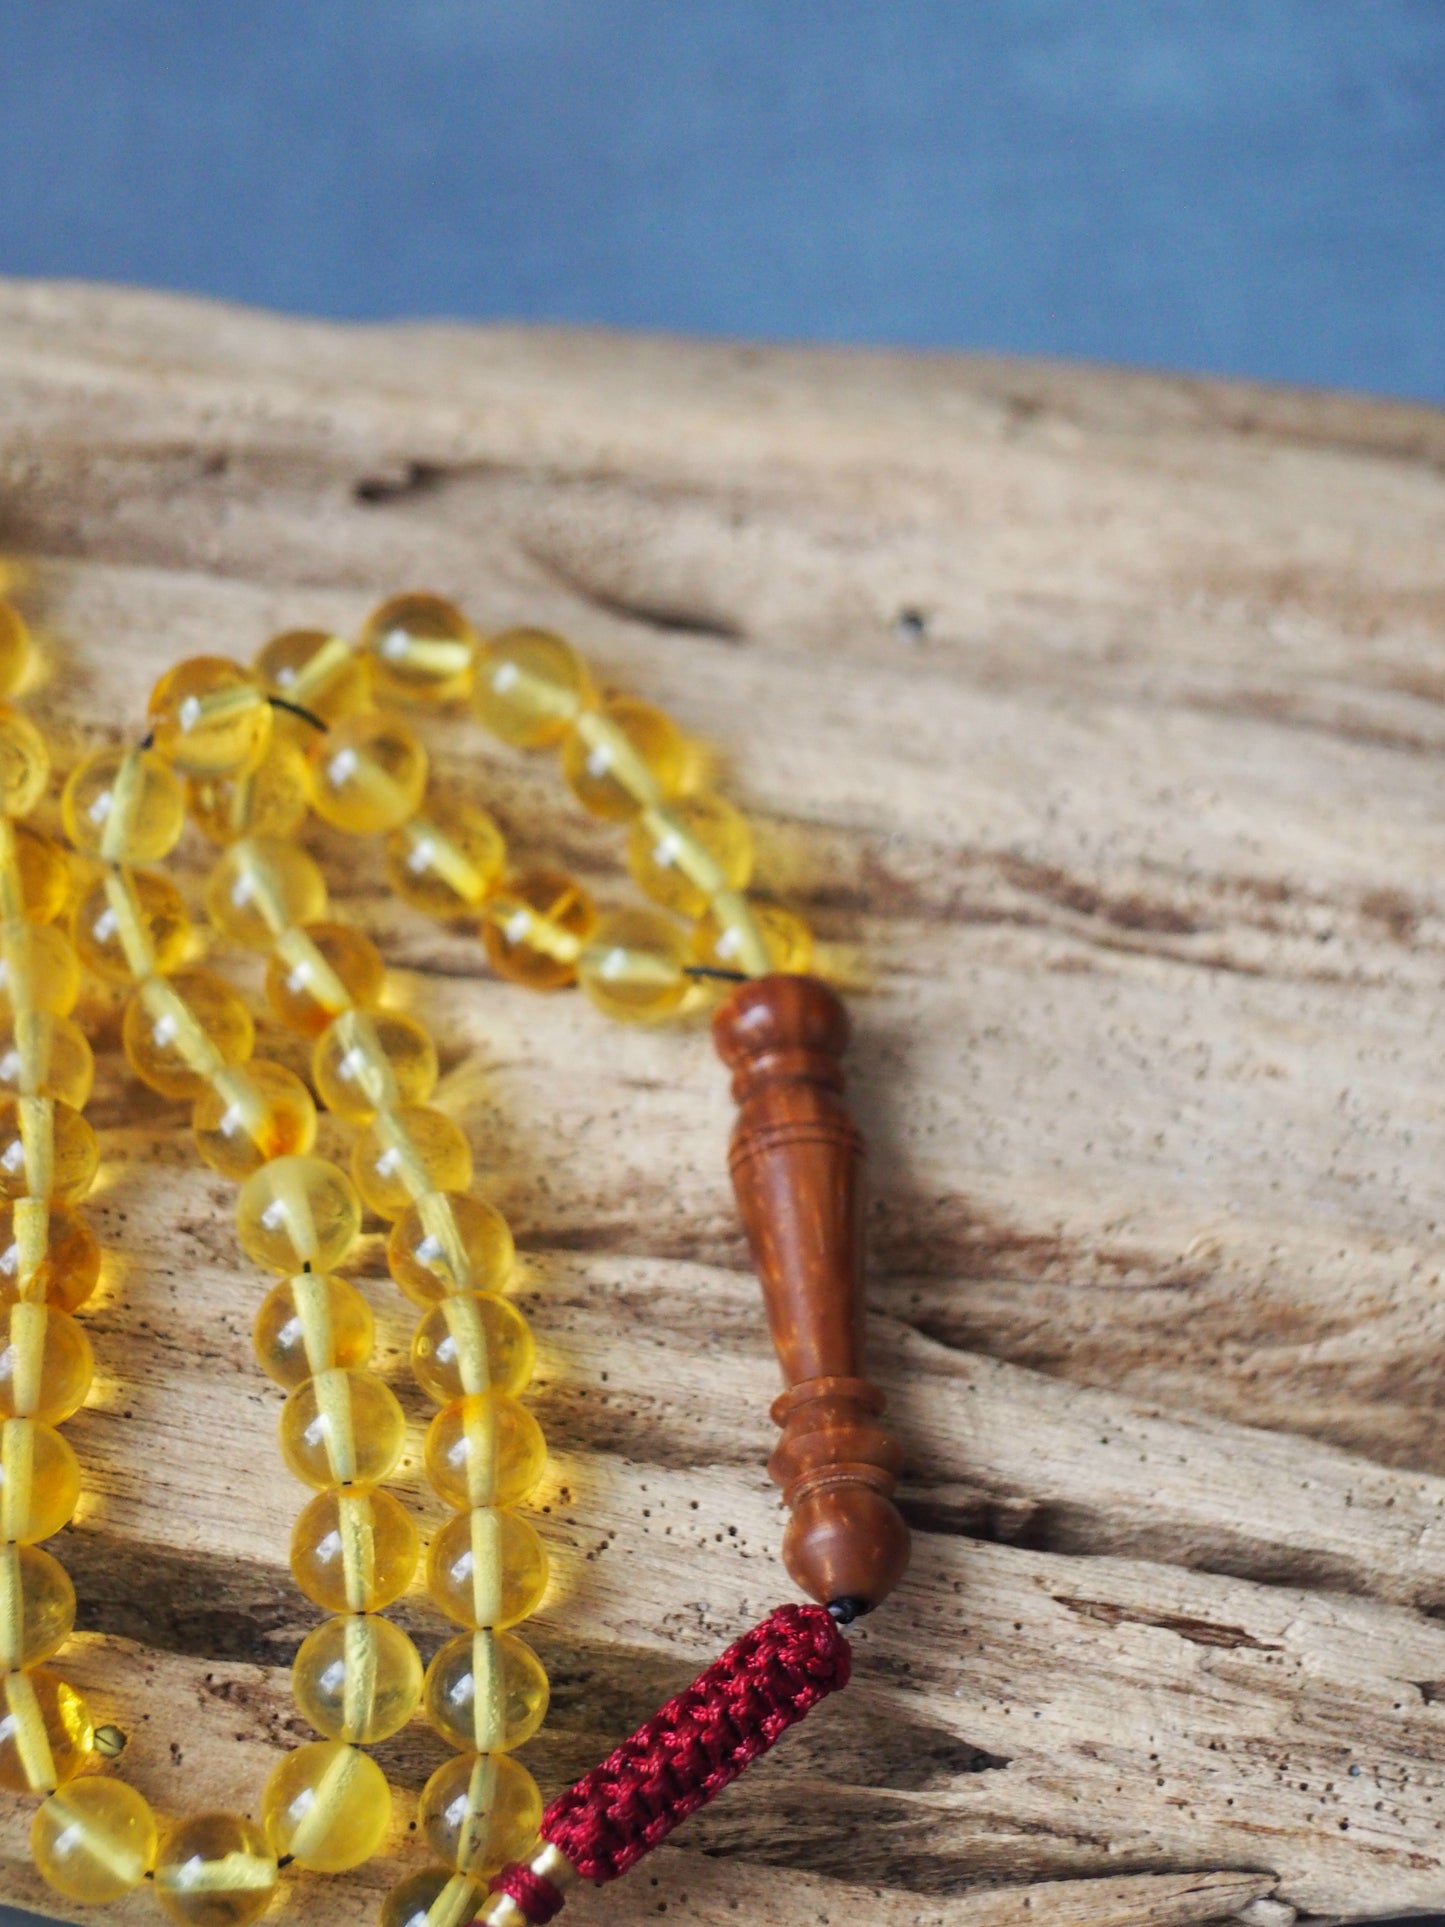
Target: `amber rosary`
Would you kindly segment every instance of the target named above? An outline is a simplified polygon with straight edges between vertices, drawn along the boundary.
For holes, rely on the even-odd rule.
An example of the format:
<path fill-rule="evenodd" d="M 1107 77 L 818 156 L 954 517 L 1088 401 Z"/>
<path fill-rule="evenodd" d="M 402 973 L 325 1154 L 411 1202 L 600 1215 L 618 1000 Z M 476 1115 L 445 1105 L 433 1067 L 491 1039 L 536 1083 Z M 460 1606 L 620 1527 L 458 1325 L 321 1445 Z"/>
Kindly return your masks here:
<path fill-rule="evenodd" d="M 367 1748 L 421 1711 L 456 1752 L 422 1790 L 417 1820 L 432 1859 L 385 1897 L 381 1927 L 517 1927 L 553 1916 L 570 1881 L 620 1874 L 849 1674 L 844 1626 L 890 1591 L 907 1564 L 907 1532 L 892 1500 L 899 1455 L 862 1366 L 861 1141 L 841 1095 L 846 1016 L 833 990 L 811 975 L 810 933 L 792 913 L 749 897 L 753 840 L 740 812 L 703 786 L 703 760 L 667 715 L 632 697 L 603 694 L 570 644 L 538 629 L 482 638 L 449 601 L 412 593 L 378 607 L 356 640 L 297 630 L 271 640 L 252 669 L 212 656 L 180 663 L 154 688 L 142 741 L 91 755 L 69 774 L 60 802 L 67 847 L 28 820 L 49 791 L 49 749 L 23 712 L 0 703 L 0 1311 L 0 1785 L 38 1796 L 31 1846 L 42 1877 L 70 1902 L 114 1901 L 148 1881 L 168 1918 L 191 1927 L 237 1927 L 266 1913 L 289 1866 L 337 1874 L 370 1860 L 391 1828 L 393 1795 Z M 539 1659 L 518 1632 L 548 1585 L 544 1544 L 520 1507 L 543 1473 L 546 1445 L 522 1395 L 533 1369 L 533 1338 L 506 1291 L 514 1250 L 506 1221 L 474 1192 L 468 1139 L 432 1098 L 438 1052 L 423 1026 L 387 1003 L 384 961 L 366 935 L 330 917 L 322 871 L 294 840 L 309 810 L 343 833 L 383 836 L 391 885 L 416 910 L 475 928 L 498 976 L 545 991 L 577 983 L 603 1013 L 653 1023 L 722 990 L 713 1030 L 739 1105 L 730 1163 L 784 1378 L 771 1471 L 791 1512 L 783 1560 L 815 1607 L 782 1606 L 550 1807 L 514 1754 L 544 1720 L 549 1686 Z M 163 1096 L 188 1101 L 198 1154 L 237 1186 L 236 1233 L 244 1252 L 275 1279 L 254 1322 L 258 1362 L 287 1393 L 279 1427 L 285 1465 L 311 1493 L 292 1534 L 291 1568 L 300 1591 L 327 1615 L 302 1643 L 292 1670 L 296 1707 L 320 1737 L 287 1753 L 265 1783 L 258 1818 L 213 1812 L 160 1821 L 113 1764 L 119 1743 L 54 1663 L 74 1627 L 76 1593 L 48 1541 L 75 1513 L 82 1471 L 59 1427 L 87 1400 L 94 1358 L 78 1312 L 97 1284 L 102 1254 L 79 1206 L 97 1170 L 90 1044 L 71 1016 L 85 970 L 125 992 L 122 1039 L 132 1073 Z M 564 779 L 587 810 L 626 826 L 628 870 L 654 905 L 599 915 L 579 883 L 553 870 L 512 871 L 498 825 L 474 799 L 433 788 L 412 711 L 463 703 L 507 745 L 558 752 Z M 369 1212 L 387 1223 L 390 1277 L 419 1311 L 410 1363 L 436 1411 L 425 1436 L 425 1474 L 451 1515 L 424 1553 L 426 1593 L 455 1631 L 428 1666 L 384 1611 L 410 1587 L 424 1556 L 409 1512 L 388 1488 L 406 1445 L 403 1409 L 371 1364 L 372 1312 L 341 1272 Z M 251 1009 L 228 981 L 201 963 L 183 896 L 162 871 L 189 818 L 220 850 L 204 893 L 217 938 L 264 954 L 269 1010 L 312 1046 L 310 1086 L 283 1065 L 254 1058 Z M 32 645 L 19 612 L 0 602 L 0 693 L 22 683 Z M 314 1154 L 317 1099 L 353 1132 L 349 1173 Z"/>

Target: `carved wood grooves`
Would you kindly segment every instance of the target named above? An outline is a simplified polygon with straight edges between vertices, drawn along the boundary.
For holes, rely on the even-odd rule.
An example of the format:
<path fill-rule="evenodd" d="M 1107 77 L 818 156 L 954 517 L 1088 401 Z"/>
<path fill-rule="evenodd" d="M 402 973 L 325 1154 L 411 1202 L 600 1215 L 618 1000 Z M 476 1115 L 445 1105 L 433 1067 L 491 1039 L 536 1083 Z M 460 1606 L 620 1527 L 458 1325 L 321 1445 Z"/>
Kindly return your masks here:
<path fill-rule="evenodd" d="M 874 1607 L 896 1584 L 908 1561 L 908 1532 L 892 1500 L 902 1449 L 879 1420 L 885 1400 L 863 1373 L 864 1322 L 861 1163 L 864 1143 L 844 1101 L 841 1060 L 849 1035 L 845 1009 L 833 990 L 814 978 L 776 975 L 740 986 L 715 1014 L 713 1037 L 731 1074 L 739 1112 L 731 1140 L 730 1165 L 737 1200 L 763 1290 L 772 1337 L 786 1387 L 771 1409 L 783 1433 L 768 1465 L 792 1514 L 784 1540 L 783 1559 L 792 1578 L 818 1601 L 849 1613 Z"/>

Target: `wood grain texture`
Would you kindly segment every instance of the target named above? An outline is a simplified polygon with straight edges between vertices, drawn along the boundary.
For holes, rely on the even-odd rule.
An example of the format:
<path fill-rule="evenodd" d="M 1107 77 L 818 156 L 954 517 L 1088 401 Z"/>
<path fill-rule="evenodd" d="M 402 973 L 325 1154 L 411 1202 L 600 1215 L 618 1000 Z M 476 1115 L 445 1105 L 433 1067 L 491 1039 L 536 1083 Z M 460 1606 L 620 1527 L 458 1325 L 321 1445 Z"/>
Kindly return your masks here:
<path fill-rule="evenodd" d="M 567 629 L 604 671 L 711 739 L 758 830 L 764 883 L 805 910 L 857 975 L 850 1087 L 871 1145 L 871 1362 L 905 1446 L 915 1561 L 893 1601 L 858 1630 L 856 1682 L 625 1888 L 577 1900 L 578 1923 L 650 1917 L 781 1927 L 863 1915 L 894 1924 L 1350 1919 L 1445 1904 L 1445 1319 L 1440 1202 L 1445 1031 L 1445 416 L 1397 405 L 1001 362 L 780 351 L 509 330 L 345 330 L 94 288 L 0 288 L 0 550 L 19 558 L 48 659 L 34 707 L 66 746 L 129 733 L 160 667 L 201 648 L 247 657 L 280 626 L 355 623 L 382 592 L 423 584 L 458 596 L 485 627 L 526 619 Z M 444 1091 L 525 1251 L 521 1295 L 543 1347 L 538 1407 L 555 1453 L 543 1518 L 559 1577 L 536 1637 L 558 1685 L 553 1719 L 528 1756 L 547 1788 L 559 1786 L 785 1593 L 767 1459 L 773 1366 L 727 1183 L 728 1092 L 702 1027 L 629 1035 L 574 998 L 535 999 L 489 980 L 474 941 L 429 927 L 386 895 L 376 851 L 314 838 L 348 913 L 374 932 L 445 1052 Z M 133 1738 L 129 1770 L 161 1806 L 254 1802 L 266 1760 L 298 1731 L 283 1667 L 309 1616 L 283 1565 L 296 1496 L 273 1456 L 277 1396 L 252 1366 L 247 1333 L 262 1282 L 237 1258 L 226 1185 L 197 1168 L 178 1113 L 120 1076 L 112 1008 L 92 1000 L 106 1166 L 97 1217 L 116 1261 L 92 1319 L 104 1384 L 73 1430 L 95 1494 L 67 1544 L 89 1631 L 77 1669 Z M 498 752 L 458 718 L 429 731 L 438 765 L 481 790 L 522 852 L 574 863 L 605 897 L 625 898 L 615 836 L 570 808 L 552 769 Z M 365 1920 L 388 1865 L 343 1883 L 299 1882 L 286 1913 L 322 1926 Z M 361 1267 L 399 1389 L 405 1322 L 371 1242 Z M 33 1905 L 21 1810 L 0 1808 L 0 1890 Z M 416 1786 L 441 1749 L 417 1729 L 383 1750 L 399 1786 Z M 430 1650 L 439 1630 L 419 1598 L 405 1615 Z"/>

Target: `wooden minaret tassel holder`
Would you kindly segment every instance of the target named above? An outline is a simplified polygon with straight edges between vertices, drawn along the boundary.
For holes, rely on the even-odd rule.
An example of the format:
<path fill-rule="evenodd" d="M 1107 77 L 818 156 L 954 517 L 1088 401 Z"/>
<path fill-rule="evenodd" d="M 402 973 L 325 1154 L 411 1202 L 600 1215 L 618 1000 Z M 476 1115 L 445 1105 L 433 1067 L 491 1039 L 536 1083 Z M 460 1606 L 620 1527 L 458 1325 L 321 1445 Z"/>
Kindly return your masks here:
<path fill-rule="evenodd" d="M 771 1410 L 783 1434 L 768 1464 L 791 1513 L 782 1551 L 795 1583 L 845 1621 L 872 1608 L 894 1587 L 908 1563 L 908 1531 L 893 1501 L 901 1447 L 880 1422 L 884 1397 L 863 1374 L 862 1138 L 844 1102 L 841 1060 L 848 1038 L 847 1012 L 831 988 L 811 977 L 776 975 L 745 983 L 729 996 L 713 1019 L 716 1048 L 731 1072 L 739 1111 L 731 1142 L 730 1165 L 738 1204 L 764 1293 L 771 1334 L 786 1388 Z"/>

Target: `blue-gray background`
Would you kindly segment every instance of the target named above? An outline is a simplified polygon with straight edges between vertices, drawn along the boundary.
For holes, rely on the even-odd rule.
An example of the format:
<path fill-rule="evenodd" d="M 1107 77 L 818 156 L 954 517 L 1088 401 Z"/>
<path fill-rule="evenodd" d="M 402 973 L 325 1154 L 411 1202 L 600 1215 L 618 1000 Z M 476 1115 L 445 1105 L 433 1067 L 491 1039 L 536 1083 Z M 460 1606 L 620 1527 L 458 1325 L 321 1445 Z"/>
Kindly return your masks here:
<path fill-rule="evenodd" d="M 1001 349 L 1228 372 L 1445 398 L 1445 0 L 870 0 L 81 0 L 0 0 L 0 273 L 96 277 L 190 289 L 320 314 L 539 318 L 733 334 Z"/>

